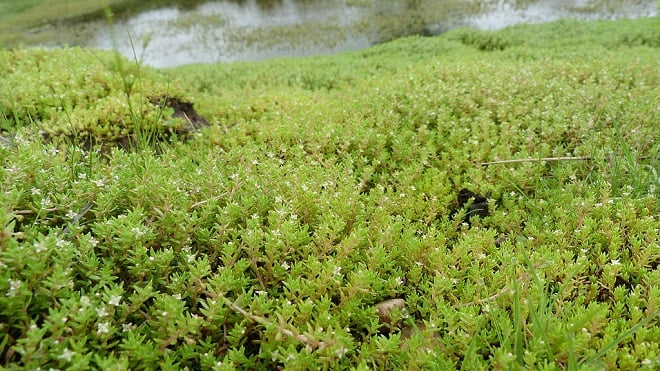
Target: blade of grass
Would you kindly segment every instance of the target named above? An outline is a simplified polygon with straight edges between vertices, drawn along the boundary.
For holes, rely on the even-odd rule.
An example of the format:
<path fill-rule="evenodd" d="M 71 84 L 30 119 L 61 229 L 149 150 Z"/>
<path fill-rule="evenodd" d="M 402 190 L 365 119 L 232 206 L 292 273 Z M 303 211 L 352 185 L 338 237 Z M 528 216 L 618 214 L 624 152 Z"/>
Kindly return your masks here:
<path fill-rule="evenodd" d="M 520 285 L 517 280 L 514 280 L 514 298 L 513 309 L 514 331 L 514 350 L 517 362 L 521 367 L 524 361 L 523 338 L 523 324 L 522 326 L 523 317 L 520 304 L 521 298 L 521 289 Z"/>
<path fill-rule="evenodd" d="M 580 362 L 580 367 L 588 365 L 594 362 L 606 354 L 607 352 L 616 347 L 623 341 L 630 337 L 641 328 L 647 324 L 660 315 L 660 311 L 656 310 L 647 317 L 630 328 L 619 335 L 618 337 L 608 344 L 595 354 L 587 358 Z"/>

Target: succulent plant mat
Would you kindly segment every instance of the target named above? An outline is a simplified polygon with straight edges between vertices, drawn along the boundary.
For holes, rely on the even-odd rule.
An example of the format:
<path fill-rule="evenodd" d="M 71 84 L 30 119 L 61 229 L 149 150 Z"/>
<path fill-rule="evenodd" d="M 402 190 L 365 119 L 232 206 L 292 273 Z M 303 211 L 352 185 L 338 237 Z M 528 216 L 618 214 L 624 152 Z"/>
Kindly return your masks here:
<path fill-rule="evenodd" d="M 435 37 L 408 37 L 356 52 L 328 56 L 152 69 L 112 53 L 85 48 L 0 50 L 0 364 L 8 369 L 357 369 L 658 369 L 660 362 L 658 204 L 659 51 L 658 18 L 604 22 L 565 21 L 512 27 L 496 32 L 457 29 Z"/>

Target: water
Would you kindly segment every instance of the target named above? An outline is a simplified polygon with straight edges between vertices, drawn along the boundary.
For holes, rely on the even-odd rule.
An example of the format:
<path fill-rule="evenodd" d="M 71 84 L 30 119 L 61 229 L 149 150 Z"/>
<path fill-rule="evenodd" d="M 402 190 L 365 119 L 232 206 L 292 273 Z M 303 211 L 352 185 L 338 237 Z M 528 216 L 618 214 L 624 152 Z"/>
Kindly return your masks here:
<path fill-rule="evenodd" d="M 193 9 L 186 10 L 170 7 L 148 11 L 118 22 L 111 28 L 101 22 L 97 26 L 99 30 L 87 46 L 109 49 L 115 47 L 123 54 L 132 57 L 136 54 L 144 63 L 158 67 L 170 67 L 184 64 L 242 60 L 246 61 L 285 56 L 298 56 L 333 53 L 369 47 L 373 42 L 364 34 L 347 34 L 343 29 L 351 27 L 361 20 L 364 15 L 359 8 L 344 5 L 335 7 L 331 2 L 302 3 L 291 0 L 284 0 L 269 8 L 260 7 L 255 0 L 249 0 L 241 3 L 217 1 L 205 3 Z"/>
<path fill-rule="evenodd" d="M 653 1 L 620 1 L 620 7 L 593 6 L 594 1 L 588 0 L 551 0 L 549 1 L 536 1 L 523 8 L 517 8 L 506 1 L 497 1 L 482 14 L 468 18 L 467 25 L 483 29 L 496 30 L 515 24 L 548 22 L 564 18 L 571 18 L 587 20 L 648 17 L 657 16 L 657 7 Z"/>
<path fill-rule="evenodd" d="M 275 57 L 326 54 L 365 48 L 375 43 L 412 33 L 436 34 L 453 27 L 467 25 L 484 29 L 497 29 L 518 23 L 546 22 L 561 18 L 602 19 L 655 16 L 658 12 L 654 0 L 603 1 L 596 7 L 593 0 L 484 1 L 477 7 L 474 1 L 454 0 L 394 0 L 386 2 L 361 0 L 330 1 L 280 0 L 268 1 L 246 0 L 242 1 L 210 1 L 189 9 L 166 7 L 143 12 L 122 20 L 116 20 L 112 26 L 98 20 L 92 25 L 96 31 L 85 46 L 108 49 L 115 48 L 130 58 L 137 56 L 142 62 L 157 67 L 171 67 L 185 64 L 227 61 L 249 61 Z"/>

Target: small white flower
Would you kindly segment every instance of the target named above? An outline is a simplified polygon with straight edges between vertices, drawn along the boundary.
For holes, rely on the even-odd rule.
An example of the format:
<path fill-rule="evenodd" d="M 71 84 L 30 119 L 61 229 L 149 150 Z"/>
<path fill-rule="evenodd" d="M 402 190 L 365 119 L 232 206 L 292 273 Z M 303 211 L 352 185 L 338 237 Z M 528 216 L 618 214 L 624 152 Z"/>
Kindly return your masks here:
<path fill-rule="evenodd" d="M 87 178 L 87 174 L 85 173 L 80 173 L 79 175 L 78 173 L 78 178 L 81 179 L 85 179 Z"/>
<path fill-rule="evenodd" d="M 72 358 L 75 354 L 76 353 L 72 351 L 67 348 L 65 348 L 62 353 L 56 358 L 63 360 L 67 361 L 65 362 L 70 362 Z"/>
<path fill-rule="evenodd" d="M 109 303 L 109 304 L 116 307 L 119 306 L 122 299 L 122 296 L 118 295 L 114 295 L 110 298 Z"/>
<path fill-rule="evenodd" d="M 76 212 L 72 211 L 74 210 L 69 210 L 66 214 L 66 216 L 67 218 L 72 220 L 77 216 Z"/>
<path fill-rule="evenodd" d="M 397 277 L 395 281 L 397 285 L 399 285 L 400 286 L 404 284 L 404 280 L 400 277 Z"/>
<path fill-rule="evenodd" d="M 141 229 L 143 228 L 137 227 L 133 227 L 131 230 L 131 231 L 135 236 L 139 238 L 140 237 L 144 235 L 145 235 L 146 232 Z"/>
<path fill-rule="evenodd" d="M 31 188 L 31 194 L 34 195 L 41 195 L 41 190 L 37 188 L 33 188 L 35 187 Z"/>
<path fill-rule="evenodd" d="M 179 293 L 175 294 L 174 293 L 173 297 L 178 300 L 182 300 L 182 295 Z"/>
<path fill-rule="evenodd" d="M 17 144 L 24 145 L 26 145 L 30 142 L 23 137 L 19 135 L 15 135 L 17 136 L 14 136 L 14 142 Z"/>
<path fill-rule="evenodd" d="M 89 238 L 89 243 L 93 246 L 91 247 L 96 247 L 98 244 L 98 240 L 92 236 L 92 237 Z"/>
<path fill-rule="evenodd" d="M 333 269 L 333 274 L 336 275 L 341 275 L 341 270 L 342 270 L 341 266 L 335 266 L 334 271 Z"/>
<path fill-rule="evenodd" d="M 97 314 L 100 318 L 108 316 L 108 313 L 106 309 L 104 308 L 100 308 L 96 309 Z"/>
<path fill-rule="evenodd" d="M 267 293 L 266 291 L 260 290 L 256 290 L 255 293 L 259 295 L 266 295 Z"/>
<path fill-rule="evenodd" d="M 34 244 L 35 249 L 36 253 L 40 253 L 47 250 L 48 249 L 44 242 L 43 241 L 39 241 Z"/>
<path fill-rule="evenodd" d="M 284 261 L 281 265 L 285 270 L 289 270 L 290 268 L 290 264 L 289 266 L 288 262 Z"/>
<path fill-rule="evenodd" d="M 59 248 L 63 248 L 67 246 L 68 244 L 69 243 L 65 240 L 61 239 L 57 239 L 55 243 L 55 245 Z"/>
<path fill-rule="evenodd" d="M 193 263 L 195 261 L 196 255 L 197 254 L 189 254 L 185 257 L 187 257 L 187 262 L 189 263 Z"/>
<path fill-rule="evenodd" d="M 105 179 L 101 179 L 97 180 L 92 180 L 92 183 L 96 185 L 96 186 L 100 188 L 104 187 L 106 183 L 105 184 Z"/>
<path fill-rule="evenodd" d="M 18 280 L 11 280 L 10 278 L 9 283 L 10 286 L 6 296 L 12 297 L 15 296 L 17 292 L 20 288 L 22 284 L 22 281 Z"/>
<path fill-rule="evenodd" d="M 620 260 L 618 259 L 612 259 L 610 263 L 610 264 L 614 266 L 618 266 L 621 265 Z"/>
<path fill-rule="evenodd" d="M 348 351 L 348 349 L 344 347 L 343 347 L 336 349 L 334 352 L 337 357 L 341 359 Z"/>
<path fill-rule="evenodd" d="M 108 322 L 105 322 L 97 324 L 97 329 L 96 334 L 98 335 L 105 334 L 109 333 L 110 329 L 109 328 L 109 324 Z"/>
<path fill-rule="evenodd" d="M 91 303 L 89 297 L 86 296 L 82 296 L 80 300 L 81 304 L 83 307 L 87 307 L 91 305 Z"/>
<path fill-rule="evenodd" d="M 51 199 L 47 197 L 45 197 L 41 199 L 41 207 L 43 207 L 45 209 L 50 209 L 52 206 L 53 208 L 53 201 L 51 201 Z"/>
<path fill-rule="evenodd" d="M 122 332 L 127 332 L 131 331 L 134 327 L 135 326 L 131 323 L 126 323 L 128 324 L 122 324 Z"/>

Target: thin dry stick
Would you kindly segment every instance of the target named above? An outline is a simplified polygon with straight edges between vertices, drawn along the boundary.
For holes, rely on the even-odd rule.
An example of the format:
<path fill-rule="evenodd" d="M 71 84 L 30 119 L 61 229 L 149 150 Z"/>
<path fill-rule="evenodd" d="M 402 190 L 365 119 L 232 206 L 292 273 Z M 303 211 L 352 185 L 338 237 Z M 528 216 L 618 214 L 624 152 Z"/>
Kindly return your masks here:
<path fill-rule="evenodd" d="M 459 307 L 463 307 L 468 306 L 477 305 L 489 302 L 495 300 L 499 297 L 506 294 L 513 294 L 515 290 L 508 288 L 510 287 L 505 287 L 505 288 L 501 290 L 497 293 L 491 296 L 481 299 L 466 303 L 462 303 L 458 304 Z"/>
<path fill-rule="evenodd" d="M 540 162 L 544 161 L 548 162 L 555 161 L 578 161 L 593 160 L 593 157 L 585 156 L 579 156 L 575 157 L 556 157 L 534 158 L 516 159 L 504 160 L 488 162 L 480 163 L 479 166 L 485 166 L 497 164 L 524 163 L 525 162 Z"/>
<path fill-rule="evenodd" d="M 275 326 L 279 332 L 285 335 L 293 338 L 306 344 L 308 351 L 317 348 L 324 348 L 328 345 L 324 342 L 311 339 L 306 336 L 301 334 L 297 334 L 290 330 L 279 326 Z M 273 324 L 265 318 L 254 315 L 248 312 L 236 304 L 225 297 L 224 296 L 220 296 L 225 303 L 227 305 L 235 311 L 254 322 L 256 322 L 264 326 L 273 326 Z"/>

